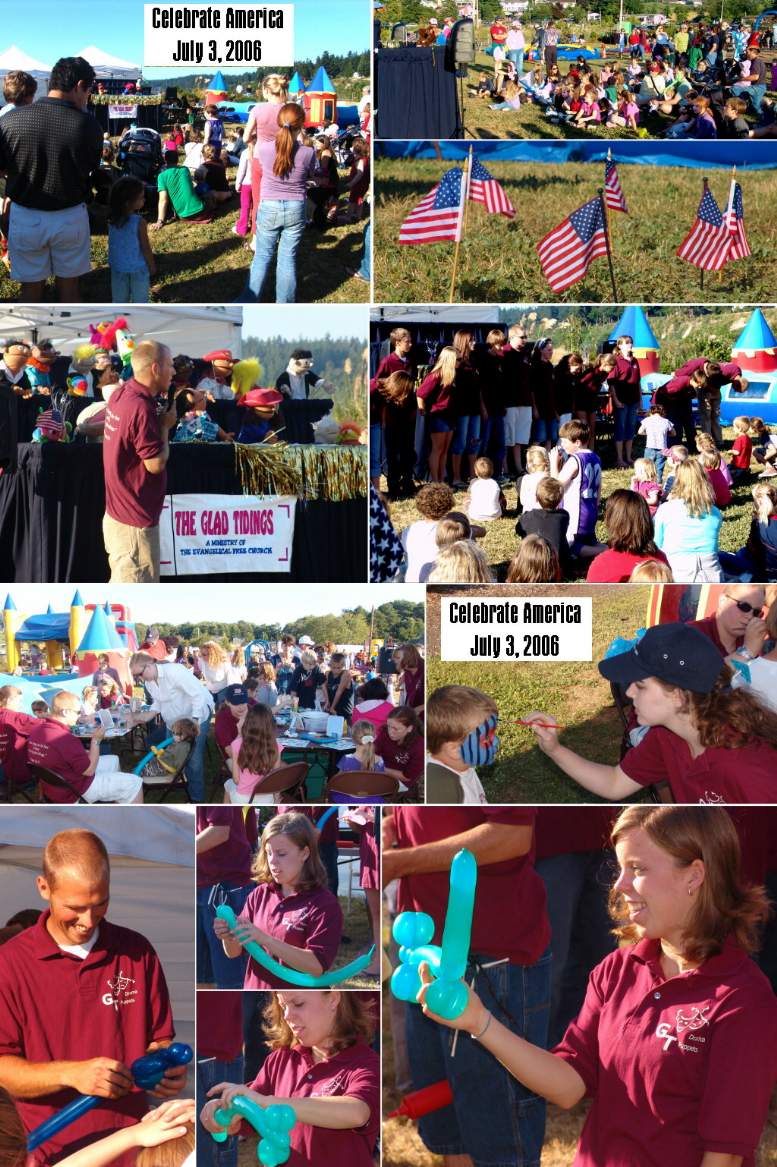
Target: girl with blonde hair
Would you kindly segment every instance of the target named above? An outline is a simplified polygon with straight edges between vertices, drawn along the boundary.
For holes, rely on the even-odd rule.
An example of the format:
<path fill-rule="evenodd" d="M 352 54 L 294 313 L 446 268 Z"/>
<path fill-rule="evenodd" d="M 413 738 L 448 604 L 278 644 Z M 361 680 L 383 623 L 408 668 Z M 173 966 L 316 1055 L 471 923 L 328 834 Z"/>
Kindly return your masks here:
<path fill-rule="evenodd" d="M 200 646 L 200 667 L 203 679 L 217 706 L 221 704 L 230 681 L 230 658 L 225 649 L 215 641 L 207 641 Z"/>
<path fill-rule="evenodd" d="M 485 553 L 469 540 L 461 540 L 441 549 L 437 556 L 434 567 L 428 577 L 429 583 L 490 583 L 494 582 Z"/>
<path fill-rule="evenodd" d="M 714 492 L 708 477 L 697 459 L 689 458 L 677 466 L 668 501 L 660 505 L 654 517 L 655 543 L 666 555 L 676 583 L 722 582 L 723 576 L 718 554 L 722 516 L 714 501 Z"/>
<path fill-rule="evenodd" d="M 455 347 L 447 346 L 442 349 L 432 370 L 422 381 L 417 392 L 419 410 L 428 417 L 431 445 L 429 465 L 432 482 L 445 482 L 447 461 L 455 427 L 454 395 L 459 356 Z"/>

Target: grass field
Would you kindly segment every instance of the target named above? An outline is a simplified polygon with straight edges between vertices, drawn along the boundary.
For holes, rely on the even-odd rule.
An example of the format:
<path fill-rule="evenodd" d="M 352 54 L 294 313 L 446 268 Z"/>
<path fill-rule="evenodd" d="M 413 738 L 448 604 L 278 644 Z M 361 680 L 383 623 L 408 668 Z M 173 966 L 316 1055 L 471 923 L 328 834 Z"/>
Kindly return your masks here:
<path fill-rule="evenodd" d="M 212 223 L 186 225 L 184 221 L 168 222 L 160 232 L 150 231 L 149 236 L 156 260 L 157 274 L 152 282 L 151 303 L 228 303 L 237 301 L 244 289 L 253 254 L 244 248 L 245 241 L 231 232 L 239 213 L 239 198 L 234 196 L 226 205 L 221 204 Z M 343 226 L 329 227 L 323 232 L 311 226 L 307 230 L 297 252 L 297 302 L 368 302 L 370 286 L 352 277 L 360 266 L 366 222 Z M 80 280 L 82 300 L 88 303 L 111 303 L 110 271 L 107 265 L 107 208 L 94 204 L 90 209 L 92 229 L 92 271 Z M 18 300 L 21 285 L 11 280 L 5 267 L 0 264 L 0 301 Z M 274 302 L 274 265 L 263 292 L 263 302 Z M 48 301 L 56 299 L 53 281 L 48 281 L 43 296 Z M 235 168 L 228 168 L 229 183 L 234 183 Z"/>
<path fill-rule="evenodd" d="M 528 101 L 517 110 L 493 110 L 488 107 L 497 99 L 487 100 L 473 96 L 466 87 L 475 87 L 482 73 L 493 78 L 493 60 L 486 53 L 478 52 L 474 63 L 468 66 L 468 75 L 464 84 L 464 101 L 463 118 L 467 136 L 484 139 L 619 138 L 633 139 L 640 137 L 662 138 L 668 126 L 677 118 L 642 112 L 639 126 L 641 133 L 626 128 L 598 126 L 585 130 L 549 119 L 539 105 Z M 612 68 L 625 70 L 631 58 L 610 56 L 607 62 Z M 773 49 L 761 54 L 767 66 L 767 77 L 770 76 L 771 62 L 777 55 Z M 602 58 L 587 62 L 597 74 L 605 62 Z M 572 62 L 558 61 L 562 76 L 567 73 Z M 747 114 L 747 120 L 755 124 L 755 115 Z M 531 69 L 534 63 L 526 61 L 525 69 Z"/>
<path fill-rule="evenodd" d="M 484 550 L 497 580 L 504 581 L 510 561 L 520 543 L 520 537 L 514 532 L 518 514 L 518 489 L 512 484 L 505 489 L 508 507 L 503 518 L 486 523 L 486 535 L 478 542 Z M 732 501 L 724 510 L 719 549 L 734 553 L 744 545 L 749 534 L 752 511 L 751 487 L 757 479 L 754 473 L 751 481 L 733 486 Z M 604 469 L 602 476 L 600 516 L 604 514 L 604 504 L 611 493 L 618 488 L 628 488 L 631 480 L 631 471 Z M 421 517 L 412 499 L 389 503 L 389 509 L 393 525 L 398 532 Z M 455 510 L 465 510 L 466 491 L 458 491 L 455 495 Z M 597 536 L 600 542 L 606 542 L 606 529 L 601 516 L 597 526 Z M 641 455 L 643 438 L 634 442 L 634 457 Z M 733 430 L 727 428 L 724 433 L 728 445 L 733 439 Z M 758 463 L 752 462 L 755 471 Z"/>
<path fill-rule="evenodd" d="M 619 301 L 648 303 L 769 302 L 774 296 L 773 210 L 777 196 L 777 173 L 766 171 L 748 173 L 742 181 L 748 238 L 753 255 L 748 260 L 731 262 L 719 273 L 705 273 L 703 290 L 699 272 L 674 254 L 694 221 L 702 190 L 701 171 L 674 167 L 623 165 L 618 168 L 630 214 L 611 214 L 611 240 Z M 482 205 L 470 204 L 460 255 L 454 302 L 520 302 L 611 303 L 613 297 L 607 261 L 604 257 L 594 261 L 584 279 L 559 295 L 552 292 L 542 273 L 534 246 L 576 208 L 595 196 L 602 183 L 602 165 L 597 163 L 533 164 L 489 161 L 489 171 L 502 183 L 517 212 L 514 221 L 486 213 Z M 402 221 L 453 163 L 431 160 L 377 158 L 375 169 L 375 237 L 374 260 L 375 300 L 391 303 L 448 302 L 453 264 L 454 243 L 407 246 L 396 243 Z M 728 198 L 729 176 L 726 171 L 711 171 L 711 189 L 720 205 Z M 548 143 L 549 158 L 554 144 Z"/>

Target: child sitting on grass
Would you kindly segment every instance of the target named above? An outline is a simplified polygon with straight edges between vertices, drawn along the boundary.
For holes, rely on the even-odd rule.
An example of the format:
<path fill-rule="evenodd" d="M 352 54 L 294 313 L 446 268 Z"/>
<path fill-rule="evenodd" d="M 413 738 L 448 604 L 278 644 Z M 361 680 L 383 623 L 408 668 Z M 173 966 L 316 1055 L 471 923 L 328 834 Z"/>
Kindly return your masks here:
<path fill-rule="evenodd" d="M 536 489 L 540 481 L 549 475 L 550 465 L 548 451 L 542 446 L 534 445 L 527 448 L 525 456 L 525 460 L 527 473 L 520 478 L 519 497 L 520 509 L 524 512 L 534 509 L 537 505 Z"/>
<path fill-rule="evenodd" d="M 713 489 L 716 507 L 724 507 L 731 502 L 731 490 L 722 467 L 723 463 L 720 453 L 715 447 L 711 449 L 700 449 L 698 459 L 705 471 Z"/>
<path fill-rule="evenodd" d="M 533 535 L 539 536 L 548 543 L 555 553 L 564 575 L 570 573 L 572 565 L 567 534 L 571 515 L 563 508 L 564 488 L 560 480 L 548 476 L 540 480 L 536 490 L 537 507 L 523 513 L 516 524 L 515 532 L 523 538 Z"/>
<path fill-rule="evenodd" d="M 420 489 L 415 500 L 415 506 L 422 517 L 411 524 L 401 532 L 401 542 L 407 557 L 407 564 L 405 572 L 405 582 L 420 582 L 420 571 L 427 565 L 433 564 L 437 554 L 436 534 L 438 522 L 452 509 L 454 502 L 454 493 L 446 483 L 430 483 Z"/>
<path fill-rule="evenodd" d="M 674 484 L 675 475 L 678 467 L 688 460 L 689 456 L 689 450 L 683 445 L 676 445 L 669 448 L 667 459 L 669 467 L 669 473 L 663 487 L 663 493 L 664 499 L 668 498 Z"/>
<path fill-rule="evenodd" d="M 758 463 L 765 466 L 759 477 L 766 478 L 777 476 L 777 435 L 773 434 L 761 418 L 753 416 L 750 420 L 750 432 L 753 442 L 753 455 Z"/>
<path fill-rule="evenodd" d="M 480 690 L 469 686 L 450 685 L 439 688 L 430 695 L 427 705 L 427 748 L 426 793 L 428 802 L 446 804 L 485 804 L 487 799 L 475 766 L 491 764 L 495 759 L 498 747 L 497 727 L 498 709 L 492 698 Z"/>
<path fill-rule="evenodd" d="M 533 583 L 562 582 L 562 573 L 558 554 L 546 539 L 537 534 L 530 534 L 522 540 L 509 565 L 506 579 L 506 583 Z"/>
<path fill-rule="evenodd" d="M 733 483 L 737 483 L 749 473 L 753 447 L 752 441 L 749 435 L 750 423 L 749 417 L 743 416 L 734 417 L 732 425 L 736 436 L 732 446 L 729 467 Z"/>
<path fill-rule="evenodd" d="M 474 463 L 475 478 L 470 482 L 467 501 L 467 512 L 471 520 L 489 521 L 501 518 L 507 505 L 505 497 L 493 475 L 493 463 L 488 457 L 478 457 Z"/>
<path fill-rule="evenodd" d="M 172 724 L 173 742 L 164 748 L 150 747 L 154 756 L 144 767 L 141 773 L 142 778 L 157 777 L 172 778 L 184 765 L 190 754 L 199 731 L 199 726 L 195 721 L 183 717 Z"/>
<path fill-rule="evenodd" d="M 662 491 L 658 478 L 656 462 L 646 457 L 636 459 L 633 467 L 634 473 L 628 488 L 644 497 L 648 505 L 651 515 L 654 515 L 661 500 Z"/>
<path fill-rule="evenodd" d="M 759 480 L 752 489 L 753 512 L 749 534 L 745 546 L 735 553 L 719 552 L 721 567 L 727 577 L 749 576 L 758 581 L 777 582 L 777 483 Z"/>

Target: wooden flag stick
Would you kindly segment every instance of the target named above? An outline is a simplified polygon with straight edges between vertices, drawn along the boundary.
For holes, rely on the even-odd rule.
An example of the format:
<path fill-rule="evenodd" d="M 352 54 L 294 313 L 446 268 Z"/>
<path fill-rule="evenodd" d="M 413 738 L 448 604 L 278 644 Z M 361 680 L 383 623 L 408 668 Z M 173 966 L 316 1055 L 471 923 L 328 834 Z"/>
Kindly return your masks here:
<path fill-rule="evenodd" d="M 464 220 L 464 230 L 466 230 L 468 225 L 468 218 L 470 201 L 469 196 L 469 187 L 467 193 L 467 198 L 465 203 Z M 470 144 L 468 159 L 469 167 L 471 173 L 473 154 L 473 146 Z"/>
<path fill-rule="evenodd" d="M 453 304 L 457 277 L 461 240 L 463 236 L 464 218 L 464 214 L 460 207 L 460 219 L 459 217 L 460 228 L 458 232 L 459 237 L 456 242 L 449 297 L 448 303 Z M 469 169 L 471 161 L 472 147 L 470 147 L 470 154 L 465 162 L 464 173 L 462 177 L 462 195 L 463 203 L 460 205 L 465 208 L 469 197 Z"/>
<path fill-rule="evenodd" d="M 607 209 L 603 188 L 598 191 L 603 214 L 605 239 L 608 262 L 611 280 L 613 299 L 613 303 L 618 303 L 618 296 L 611 247 Z"/>

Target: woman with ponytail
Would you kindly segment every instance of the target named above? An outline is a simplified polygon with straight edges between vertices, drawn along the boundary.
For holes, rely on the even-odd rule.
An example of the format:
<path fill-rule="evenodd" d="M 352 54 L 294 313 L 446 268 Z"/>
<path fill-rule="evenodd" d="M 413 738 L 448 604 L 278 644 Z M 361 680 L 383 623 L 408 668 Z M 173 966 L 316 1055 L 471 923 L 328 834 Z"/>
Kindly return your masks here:
<path fill-rule="evenodd" d="M 315 166 L 315 149 L 299 144 L 298 137 L 304 128 L 305 112 L 298 104 L 290 102 L 280 106 L 277 121 L 278 129 L 273 142 L 259 142 L 256 149 L 262 170 L 259 211 L 257 221 L 255 254 L 250 271 L 246 301 L 254 302 L 259 300 L 277 246 L 276 285 L 275 302 L 280 303 L 294 303 L 296 296 L 296 252 L 306 224 L 306 204 L 307 184 Z"/>

